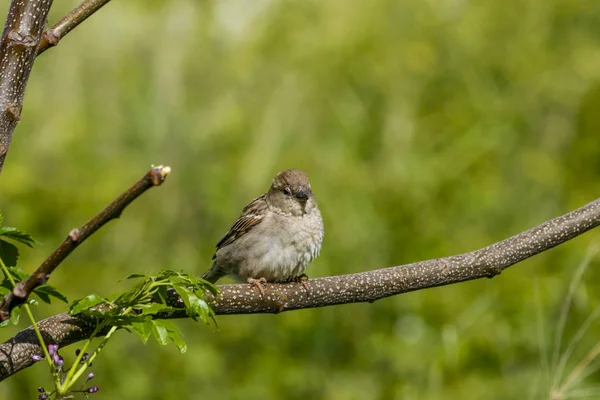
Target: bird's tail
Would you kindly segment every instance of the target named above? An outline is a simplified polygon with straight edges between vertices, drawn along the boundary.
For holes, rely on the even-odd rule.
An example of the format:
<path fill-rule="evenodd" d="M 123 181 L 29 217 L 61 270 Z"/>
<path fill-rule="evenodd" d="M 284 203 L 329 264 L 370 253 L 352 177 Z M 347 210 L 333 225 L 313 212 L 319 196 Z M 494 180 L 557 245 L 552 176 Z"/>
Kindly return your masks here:
<path fill-rule="evenodd" d="M 202 275 L 202 279 L 204 279 L 212 283 L 218 282 L 217 281 L 226 274 L 222 271 L 222 269 L 217 266 L 215 262 L 212 267 Z"/>

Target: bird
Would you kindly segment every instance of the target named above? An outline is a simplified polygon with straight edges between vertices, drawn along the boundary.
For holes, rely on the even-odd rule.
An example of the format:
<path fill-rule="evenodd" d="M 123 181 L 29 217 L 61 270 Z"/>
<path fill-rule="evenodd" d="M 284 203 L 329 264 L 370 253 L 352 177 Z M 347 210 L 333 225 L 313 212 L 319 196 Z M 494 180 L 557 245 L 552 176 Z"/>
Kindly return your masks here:
<path fill-rule="evenodd" d="M 214 261 L 212 267 L 203 274 L 202 278 L 212 283 L 229 274 L 237 281 L 244 281 L 257 288 L 264 297 L 263 283 L 284 283 L 294 281 L 301 283 L 308 289 L 304 272 L 308 264 L 320 254 L 324 233 L 323 221 L 306 172 L 296 169 L 287 169 L 277 174 L 267 192 L 251 201 L 243 210 L 239 217 L 216 245 L 216 251 L 212 257 Z"/>

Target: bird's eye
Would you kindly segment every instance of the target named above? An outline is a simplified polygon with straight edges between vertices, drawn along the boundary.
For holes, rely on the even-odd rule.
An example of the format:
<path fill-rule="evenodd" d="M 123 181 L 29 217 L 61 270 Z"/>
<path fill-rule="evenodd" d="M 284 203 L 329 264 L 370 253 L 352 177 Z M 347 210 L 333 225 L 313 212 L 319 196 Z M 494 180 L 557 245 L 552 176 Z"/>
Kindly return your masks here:
<path fill-rule="evenodd" d="M 291 189 L 289 187 L 285 187 L 284 189 L 284 193 L 289 196 L 293 195 L 292 194 Z"/>

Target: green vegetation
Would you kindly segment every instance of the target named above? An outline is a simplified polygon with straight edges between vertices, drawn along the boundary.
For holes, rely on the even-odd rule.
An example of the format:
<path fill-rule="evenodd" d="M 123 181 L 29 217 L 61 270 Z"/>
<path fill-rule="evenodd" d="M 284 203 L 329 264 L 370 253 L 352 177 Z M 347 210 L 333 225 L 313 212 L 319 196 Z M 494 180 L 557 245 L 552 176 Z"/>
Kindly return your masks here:
<path fill-rule="evenodd" d="M 293 166 L 307 171 L 322 210 L 326 233 L 321 255 L 306 271 L 312 277 L 355 272 L 466 252 L 505 238 L 600 197 L 600 4 L 591 0 L 484 2 L 396 0 L 115 0 L 36 61 L 27 89 L 22 117 L 0 180 L 0 204 L 6 224 L 26 230 L 42 243 L 34 249 L 20 247 L 19 267 L 31 272 L 73 228 L 86 221 L 154 164 L 170 165 L 173 171 L 166 183 L 135 201 L 120 218 L 95 234 L 59 267 L 48 282 L 72 299 L 95 293 L 105 298 L 128 289 L 127 275 L 171 269 L 199 275 L 210 267 L 214 246 L 247 202 L 267 189 L 275 172 Z M 401 295 L 377 302 L 269 315 L 217 317 L 219 329 L 190 321 L 176 321 L 187 341 L 187 353 L 117 331 L 93 366 L 94 382 L 102 389 L 93 398 L 162 399 L 547 399 L 558 362 L 555 339 L 569 284 L 579 266 L 588 266 L 574 289 L 559 356 L 600 303 L 600 230 L 595 231 L 511 268 L 498 277 Z M 46 367 L 31 367 L 0 384 L 0 399 L 35 399 L 37 386 L 51 384 Z M 594 322 L 576 346 L 560 377 L 559 385 L 598 342 L 600 322 Z M 32 308 L 37 319 L 67 310 L 62 302 Z M 56 2 L 49 21 L 56 21 L 79 2 L 72 0 Z M 572 386 L 581 393 L 600 384 L 599 372 Z M 2 342 L 27 325 L 23 317 L 19 326 L 0 330 Z M 600 367 L 595 358 L 585 371 Z M 2 21 L 9 4 L 2 2 Z"/>

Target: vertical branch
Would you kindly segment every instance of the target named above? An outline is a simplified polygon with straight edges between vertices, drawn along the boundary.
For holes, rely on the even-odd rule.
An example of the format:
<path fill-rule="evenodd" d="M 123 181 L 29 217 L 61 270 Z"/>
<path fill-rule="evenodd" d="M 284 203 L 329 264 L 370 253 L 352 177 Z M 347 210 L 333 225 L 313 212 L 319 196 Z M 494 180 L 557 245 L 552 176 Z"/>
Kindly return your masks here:
<path fill-rule="evenodd" d="M 12 138 L 13 133 L 20 118 L 25 89 L 35 59 L 40 38 L 53 0 L 12 0 L 7 17 L 0 44 L 0 172 L 1 172 Z"/>

